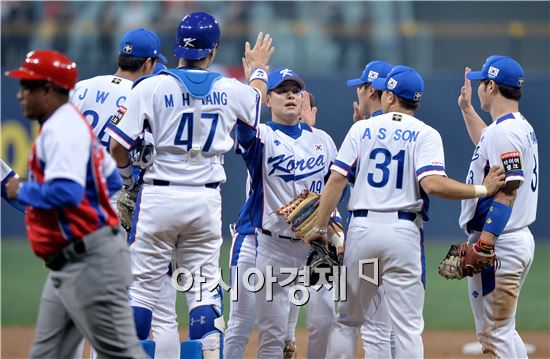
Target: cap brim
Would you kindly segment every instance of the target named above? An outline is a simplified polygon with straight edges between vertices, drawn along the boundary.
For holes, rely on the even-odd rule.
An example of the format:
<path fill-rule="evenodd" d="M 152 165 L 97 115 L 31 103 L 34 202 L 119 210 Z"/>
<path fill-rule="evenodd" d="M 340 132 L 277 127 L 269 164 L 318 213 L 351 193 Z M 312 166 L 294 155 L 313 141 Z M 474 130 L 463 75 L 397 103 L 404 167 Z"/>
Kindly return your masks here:
<path fill-rule="evenodd" d="M 210 49 L 200 49 L 186 48 L 179 45 L 175 47 L 173 52 L 176 57 L 191 60 L 197 60 L 202 59 L 208 56 L 212 50 Z"/>
<path fill-rule="evenodd" d="M 466 75 L 469 80 L 484 80 L 485 78 L 485 77 L 481 71 L 471 71 L 466 74 Z"/>
<path fill-rule="evenodd" d="M 168 62 L 166 57 L 163 54 L 159 53 L 158 55 L 158 59 L 164 64 L 166 64 Z"/>
<path fill-rule="evenodd" d="M 278 87 L 283 83 L 286 81 L 293 81 L 295 82 L 299 85 L 300 89 L 300 90 L 304 90 L 306 88 L 305 83 L 301 78 L 294 76 L 287 76 L 277 83 L 268 89 L 270 90 L 270 91 Z"/>
<path fill-rule="evenodd" d="M 26 80 L 47 80 L 44 76 L 40 75 L 37 74 L 24 68 L 20 68 L 15 70 L 10 71 L 6 71 L 5 74 L 7 77 Z"/>
<path fill-rule="evenodd" d="M 386 89 L 385 82 L 386 82 L 386 78 L 382 78 L 378 77 L 372 81 L 371 86 L 377 91 L 381 91 Z"/>
<path fill-rule="evenodd" d="M 353 87 L 361 85 L 367 82 L 364 81 L 360 78 L 355 78 L 357 79 L 352 79 L 347 81 L 347 86 L 349 87 Z"/>

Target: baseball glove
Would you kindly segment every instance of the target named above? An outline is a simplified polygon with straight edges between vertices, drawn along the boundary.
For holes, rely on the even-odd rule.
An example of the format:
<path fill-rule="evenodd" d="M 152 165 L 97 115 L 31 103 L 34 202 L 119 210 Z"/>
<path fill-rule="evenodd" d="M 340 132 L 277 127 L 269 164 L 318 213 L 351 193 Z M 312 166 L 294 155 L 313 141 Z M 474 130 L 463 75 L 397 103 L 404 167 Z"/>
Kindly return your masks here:
<path fill-rule="evenodd" d="M 320 202 L 320 195 L 305 189 L 303 192 L 288 203 L 279 209 L 276 213 L 285 217 L 288 224 L 291 224 L 291 229 L 296 236 L 301 239 L 305 238 L 315 225 L 315 221 L 318 213 L 318 209 Z M 331 217 L 329 225 L 335 233 L 342 233 L 343 231 L 340 223 L 337 222 Z"/>
<path fill-rule="evenodd" d="M 438 270 L 440 275 L 447 279 L 461 279 L 467 276 L 472 276 L 479 273 L 483 270 L 494 265 L 498 261 L 493 250 L 490 254 L 475 250 L 474 244 L 469 244 L 465 242 L 457 245 L 453 244 L 450 248 L 445 258 L 440 262 Z"/>
<path fill-rule="evenodd" d="M 318 283 L 320 278 L 320 274 L 326 273 L 324 270 L 319 270 L 319 268 L 328 268 L 328 270 L 325 278 L 327 283 L 332 282 L 328 279 L 332 276 L 333 267 L 339 265 L 336 247 L 330 242 L 325 243 L 317 240 L 311 242 L 309 253 L 305 266 L 309 267 L 309 285 L 314 285 Z"/>
<path fill-rule="evenodd" d="M 140 188 L 138 185 L 134 185 L 133 187 L 129 189 L 125 187 L 119 191 L 117 201 L 117 206 L 118 214 L 120 221 L 121 225 L 126 231 L 130 231 L 135 207 L 137 198 Z"/>

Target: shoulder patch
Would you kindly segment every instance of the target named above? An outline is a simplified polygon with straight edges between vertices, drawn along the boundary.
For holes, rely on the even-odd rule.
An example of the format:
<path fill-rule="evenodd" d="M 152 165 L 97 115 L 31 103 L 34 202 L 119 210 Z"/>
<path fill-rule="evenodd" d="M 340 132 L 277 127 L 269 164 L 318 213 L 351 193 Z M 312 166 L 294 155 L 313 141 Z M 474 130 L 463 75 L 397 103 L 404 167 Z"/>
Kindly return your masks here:
<path fill-rule="evenodd" d="M 522 168 L 520 155 L 519 151 L 513 151 L 511 152 L 507 152 L 500 155 L 503 165 L 506 174 L 507 174 L 514 171 L 521 170 Z"/>
<path fill-rule="evenodd" d="M 110 122 L 114 125 L 117 125 L 121 120 L 127 111 L 127 110 L 124 106 L 120 106 L 117 111 L 115 115 L 113 115 Z"/>

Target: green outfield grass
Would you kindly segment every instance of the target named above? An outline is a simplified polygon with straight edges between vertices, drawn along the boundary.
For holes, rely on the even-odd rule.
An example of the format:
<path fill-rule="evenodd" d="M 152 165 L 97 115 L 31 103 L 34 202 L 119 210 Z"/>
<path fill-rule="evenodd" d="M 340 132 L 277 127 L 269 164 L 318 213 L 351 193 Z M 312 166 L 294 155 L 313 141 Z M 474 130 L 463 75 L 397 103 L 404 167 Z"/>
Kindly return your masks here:
<path fill-rule="evenodd" d="M 19 241 L 2 240 L 1 249 L 2 271 L 1 284 L 2 326 L 19 325 L 34 325 L 41 291 L 47 272 L 40 259 L 33 255 L 26 241 Z M 426 245 L 427 288 L 424 312 L 426 329 L 470 329 L 474 326 L 468 300 L 466 281 L 447 281 L 437 275 L 437 263 L 446 254 L 449 244 L 440 242 Z M 518 309 L 517 322 L 518 329 L 541 330 L 550 330 L 550 244 L 546 242 L 539 242 L 536 249 L 535 260 L 523 289 Z M 179 323 L 187 324 L 186 308 L 183 296 L 179 296 L 178 301 Z M 225 245 L 222 250 L 221 263 L 224 268 L 224 278 L 228 277 L 228 267 L 229 246 Z M 227 318 L 229 305 L 229 295 L 225 295 L 225 314 Z M 300 315 L 299 325 L 304 326 L 303 310 Z"/>

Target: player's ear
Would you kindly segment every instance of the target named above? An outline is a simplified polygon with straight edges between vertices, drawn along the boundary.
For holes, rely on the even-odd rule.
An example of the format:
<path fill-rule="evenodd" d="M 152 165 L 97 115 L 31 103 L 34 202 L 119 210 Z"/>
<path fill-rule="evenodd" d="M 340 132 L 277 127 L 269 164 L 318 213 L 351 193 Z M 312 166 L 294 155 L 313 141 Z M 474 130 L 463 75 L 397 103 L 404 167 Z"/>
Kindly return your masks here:
<path fill-rule="evenodd" d="M 266 106 L 270 108 L 271 106 L 271 91 L 269 91 L 266 96 L 265 101 Z"/>

